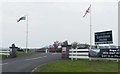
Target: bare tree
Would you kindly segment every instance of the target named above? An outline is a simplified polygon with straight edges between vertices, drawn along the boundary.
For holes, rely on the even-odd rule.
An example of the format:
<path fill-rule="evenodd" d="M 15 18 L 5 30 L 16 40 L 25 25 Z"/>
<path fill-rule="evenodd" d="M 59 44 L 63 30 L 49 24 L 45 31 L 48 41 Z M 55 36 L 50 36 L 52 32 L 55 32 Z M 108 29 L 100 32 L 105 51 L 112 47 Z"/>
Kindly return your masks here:
<path fill-rule="evenodd" d="M 55 41 L 53 44 L 55 51 L 56 52 L 58 48 L 59 44 L 59 41 Z"/>

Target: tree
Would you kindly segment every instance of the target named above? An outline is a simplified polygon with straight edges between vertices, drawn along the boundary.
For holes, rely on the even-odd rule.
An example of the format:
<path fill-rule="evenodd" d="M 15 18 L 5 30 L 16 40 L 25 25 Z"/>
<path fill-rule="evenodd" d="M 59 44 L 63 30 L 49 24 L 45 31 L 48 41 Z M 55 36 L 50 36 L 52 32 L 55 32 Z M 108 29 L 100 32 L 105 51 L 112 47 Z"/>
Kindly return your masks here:
<path fill-rule="evenodd" d="M 77 48 L 78 43 L 77 42 L 73 42 L 72 44 L 72 48 L 75 49 Z"/>
<path fill-rule="evenodd" d="M 59 44 L 59 41 L 55 41 L 53 44 L 55 51 L 56 52 L 58 48 Z"/>
<path fill-rule="evenodd" d="M 88 48 L 91 46 L 89 44 L 85 44 L 85 48 L 89 49 Z"/>
<path fill-rule="evenodd" d="M 68 41 L 67 40 L 62 43 L 66 46 L 68 45 Z"/>

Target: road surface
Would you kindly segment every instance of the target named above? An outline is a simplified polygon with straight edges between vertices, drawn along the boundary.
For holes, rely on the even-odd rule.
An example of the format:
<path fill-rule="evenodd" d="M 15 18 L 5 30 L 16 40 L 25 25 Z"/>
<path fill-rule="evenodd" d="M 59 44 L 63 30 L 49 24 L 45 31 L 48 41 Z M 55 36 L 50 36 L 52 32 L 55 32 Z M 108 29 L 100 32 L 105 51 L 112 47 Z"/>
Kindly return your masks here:
<path fill-rule="evenodd" d="M 58 60 L 56 59 L 61 59 L 61 54 L 59 53 L 55 53 L 43 54 L 45 53 L 42 54 L 40 53 L 35 55 L 23 57 L 17 58 L 7 59 L 2 61 L 2 64 L 1 63 L 0 65 L 2 65 L 2 73 L 3 72 L 30 72 L 35 68 L 40 65 L 40 66 L 51 61 Z"/>

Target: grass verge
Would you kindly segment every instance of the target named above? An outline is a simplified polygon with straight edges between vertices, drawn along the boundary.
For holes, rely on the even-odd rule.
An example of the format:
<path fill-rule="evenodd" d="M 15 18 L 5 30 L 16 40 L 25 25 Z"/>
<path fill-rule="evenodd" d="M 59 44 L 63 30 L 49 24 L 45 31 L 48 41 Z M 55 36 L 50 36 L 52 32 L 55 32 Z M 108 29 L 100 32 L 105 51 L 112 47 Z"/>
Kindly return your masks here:
<path fill-rule="evenodd" d="M 28 53 L 24 52 L 17 52 L 17 57 L 20 57 L 32 55 L 36 54 L 38 52 L 26 52 Z"/>
<path fill-rule="evenodd" d="M 93 61 L 83 60 L 72 60 L 74 61 L 70 60 L 59 60 L 49 63 L 37 68 L 34 72 L 118 72 L 118 63 L 114 61 L 101 61 L 103 60 L 99 61 L 91 60 Z"/>
<path fill-rule="evenodd" d="M 24 52 L 16 52 L 17 56 L 17 57 L 21 57 L 33 55 L 37 53 L 38 52 L 26 52 L 28 53 Z M 0 59 L 2 59 L 3 60 L 9 58 L 5 55 L 0 55 Z"/>

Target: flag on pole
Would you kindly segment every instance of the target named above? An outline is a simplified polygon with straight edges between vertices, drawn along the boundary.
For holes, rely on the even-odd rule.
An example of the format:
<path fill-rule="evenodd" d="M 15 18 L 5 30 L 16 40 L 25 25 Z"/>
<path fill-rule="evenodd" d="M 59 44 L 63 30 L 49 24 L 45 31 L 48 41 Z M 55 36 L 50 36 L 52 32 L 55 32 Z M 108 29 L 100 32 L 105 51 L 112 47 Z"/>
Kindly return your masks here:
<path fill-rule="evenodd" d="M 22 17 L 21 17 L 16 21 L 18 22 L 22 20 L 26 20 L 26 17 L 24 16 Z"/>
<path fill-rule="evenodd" d="M 83 17 L 85 17 L 87 13 L 90 13 L 91 4 L 86 11 Z"/>

